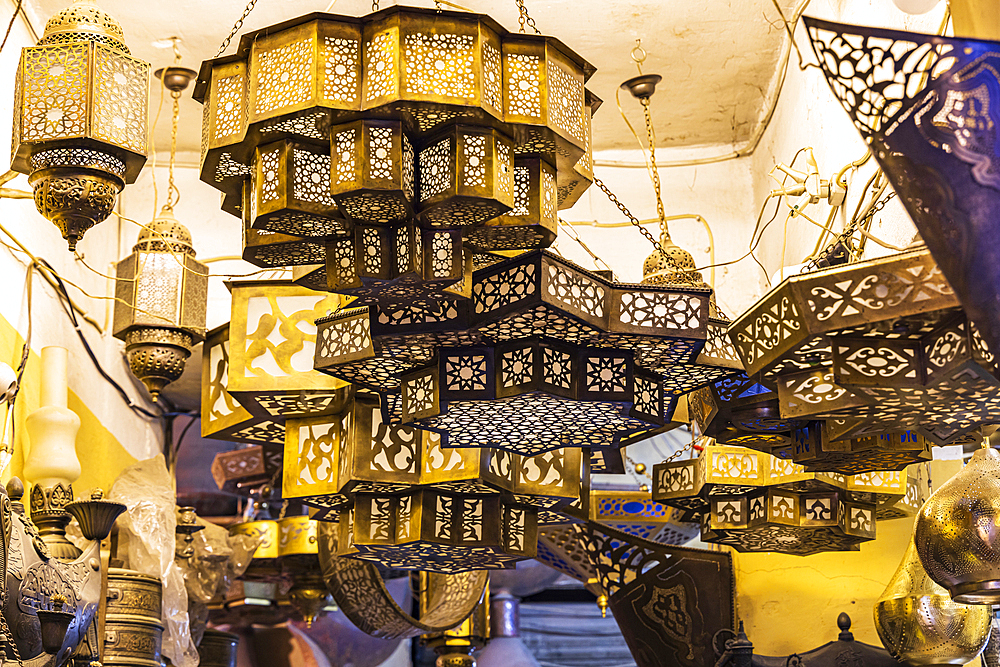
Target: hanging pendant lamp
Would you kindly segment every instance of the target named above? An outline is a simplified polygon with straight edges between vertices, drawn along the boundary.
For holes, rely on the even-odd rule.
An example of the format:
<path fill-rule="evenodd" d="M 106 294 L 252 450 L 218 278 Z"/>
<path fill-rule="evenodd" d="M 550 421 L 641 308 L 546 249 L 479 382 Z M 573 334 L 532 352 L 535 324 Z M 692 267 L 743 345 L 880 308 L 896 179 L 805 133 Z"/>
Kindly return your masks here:
<path fill-rule="evenodd" d="M 893 657 L 911 667 L 921 667 L 935 665 L 965 665 L 972 661 L 983 649 L 987 643 L 992 625 L 992 615 L 988 606 L 961 604 L 953 601 L 946 590 L 937 584 L 928 576 L 920 562 L 915 544 L 911 539 L 899 567 L 874 607 L 875 627 L 883 644 Z"/>
<path fill-rule="evenodd" d="M 939 585 L 945 588 L 957 603 L 989 605 L 1000 603 L 1000 452 L 989 447 L 977 449 L 968 463 L 929 498 L 918 514 L 914 532 L 914 540 L 920 560 L 929 577 Z"/>
<path fill-rule="evenodd" d="M 804 18 L 813 48 L 835 96 L 840 100 L 891 183 L 968 314 L 982 332 L 987 346 L 1000 350 L 1000 311 L 996 307 L 1000 285 L 1000 260 L 995 241 L 1000 230 L 1000 145 L 997 141 L 998 112 L 998 42 L 979 39 L 938 36 L 833 23 Z M 955 35 L 979 33 L 981 27 L 966 19 L 969 3 L 961 2 L 955 16 Z M 996 39 L 996 33 L 985 32 L 988 39 Z"/>

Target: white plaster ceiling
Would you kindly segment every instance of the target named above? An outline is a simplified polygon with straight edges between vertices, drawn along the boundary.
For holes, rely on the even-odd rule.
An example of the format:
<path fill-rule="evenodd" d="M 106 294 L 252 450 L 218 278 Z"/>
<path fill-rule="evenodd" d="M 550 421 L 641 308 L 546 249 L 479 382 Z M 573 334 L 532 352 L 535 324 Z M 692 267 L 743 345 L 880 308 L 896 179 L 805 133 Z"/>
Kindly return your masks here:
<path fill-rule="evenodd" d="M 598 68 L 588 87 L 606 102 L 594 119 L 594 150 L 636 148 L 635 141 L 616 109 L 614 93 L 622 81 L 638 74 L 629 54 L 639 37 L 648 55 L 643 72 L 660 74 L 664 78 L 652 103 L 658 146 L 680 147 L 742 143 L 749 138 L 760 121 L 764 99 L 775 75 L 785 38 L 773 4 L 764 0 L 712 0 L 706 3 L 683 0 L 526 0 L 528 9 L 542 32 L 559 38 Z M 169 37 L 179 37 L 184 66 L 197 70 L 202 60 L 214 57 L 220 44 L 244 9 L 245 0 L 99 0 L 99 4 L 122 24 L 131 53 L 151 62 L 154 70 L 172 63 Z M 260 0 L 239 34 L 311 12 L 327 10 L 330 0 Z M 200 145 L 201 107 L 188 96 L 182 101 L 179 151 L 197 153 Z M 515 0 L 456 0 L 457 4 L 491 16 L 512 31 L 518 28 Z M 69 0 L 24 0 L 25 9 L 39 33 L 48 17 L 69 4 Z M 167 98 L 154 140 L 160 154 L 169 151 L 170 104 Z M 368 0 L 337 0 L 330 12 L 360 16 L 372 10 Z M 637 102 L 622 90 L 622 104 L 641 133 L 641 112 Z M 787 16 L 792 14 L 793 0 L 778 0 Z M 153 88 L 153 111 L 155 115 L 160 90 Z M 412 4 L 433 6 L 429 0 L 415 0 Z M 239 42 L 234 38 L 229 53 Z"/>

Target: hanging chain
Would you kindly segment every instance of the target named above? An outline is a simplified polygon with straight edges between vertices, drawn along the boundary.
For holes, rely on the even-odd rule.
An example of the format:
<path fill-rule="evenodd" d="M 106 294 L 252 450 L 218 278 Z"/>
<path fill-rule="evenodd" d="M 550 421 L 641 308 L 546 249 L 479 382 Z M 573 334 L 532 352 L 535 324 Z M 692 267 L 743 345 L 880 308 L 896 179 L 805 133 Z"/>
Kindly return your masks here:
<path fill-rule="evenodd" d="M 217 53 L 216 58 L 222 55 L 228 47 L 232 39 L 242 27 L 245 20 L 255 7 L 257 0 L 249 0 L 247 5 L 242 14 L 236 22 L 228 36 L 224 40 Z"/>
<path fill-rule="evenodd" d="M 602 190 L 612 203 L 613 203 L 653 246 L 660 254 L 666 256 L 666 252 L 661 245 L 653 236 L 650 232 L 641 225 L 639 219 L 634 216 L 627 207 L 625 207 L 603 182 L 595 176 L 594 183 Z"/>
<path fill-rule="evenodd" d="M 373 0 L 372 5 L 372 11 L 373 13 L 379 11 L 379 0 Z"/>
<path fill-rule="evenodd" d="M 173 211 L 174 207 L 179 201 L 180 193 L 175 183 L 175 165 L 179 120 L 181 91 L 170 91 L 172 99 L 172 111 L 170 156 L 168 168 L 168 184 L 167 199 L 164 205 L 165 210 Z M 175 37 L 173 41 L 174 59 L 174 66 L 178 66 L 181 61 L 181 54 L 178 47 L 178 41 Z"/>
<path fill-rule="evenodd" d="M 534 20 L 528 13 L 524 0 L 515 0 L 517 6 L 519 11 L 519 19 L 520 33 L 526 33 L 526 27 L 530 27 L 535 34 L 541 34 L 536 25 Z"/>
<path fill-rule="evenodd" d="M 650 108 L 650 100 L 648 97 L 641 100 L 641 104 L 643 109 L 647 132 L 647 139 L 649 148 L 651 171 L 651 176 L 655 192 L 657 211 L 660 222 L 661 232 L 666 239 L 670 239 L 666 219 L 665 212 L 661 194 L 661 186 L 656 161 L 655 134 L 651 117 Z"/>
<path fill-rule="evenodd" d="M 876 213 L 882 210 L 895 195 L 895 192 L 889 192 L 881 199 L 875 203 L 865 216 L 858 220 L 853 221 L 822 251 L 805 265 L 801 272 L 805 273 L 821 269 L 820 261 L 829 260 L 840 247 L 846 247 L 847 243 L 855 234 L 859 227 L 870 224 Z"/>
<path fill-rule="evenodd" d="M 579 244 L 582 248 L 592 259 L 599 270 L 604 270 L 609 271 L 614 279 L 614 272 L 608 264 L 594 253 L 581 238 L 572 225 L 557 217 L 559 225 L 566 231 L 570 238 Z"/>

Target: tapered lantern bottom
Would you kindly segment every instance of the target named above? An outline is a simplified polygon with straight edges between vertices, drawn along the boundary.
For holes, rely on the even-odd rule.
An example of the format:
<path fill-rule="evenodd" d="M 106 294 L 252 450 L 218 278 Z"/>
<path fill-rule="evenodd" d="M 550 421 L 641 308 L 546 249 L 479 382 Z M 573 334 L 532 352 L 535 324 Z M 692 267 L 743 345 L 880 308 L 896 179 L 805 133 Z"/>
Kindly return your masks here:
<path fill-rule="evenodd" d="M 106 219 L 114 209 L 118 194 L 123 189 L 124 181 L 107 173 L 89 169 L 55 168 L 34 171 L 28 179 L 33 189 L 36 207 L 40 214 L 55 224 L 68 244 L 70 251 L 75 251 L 76 244 L 90 228 Z"/>

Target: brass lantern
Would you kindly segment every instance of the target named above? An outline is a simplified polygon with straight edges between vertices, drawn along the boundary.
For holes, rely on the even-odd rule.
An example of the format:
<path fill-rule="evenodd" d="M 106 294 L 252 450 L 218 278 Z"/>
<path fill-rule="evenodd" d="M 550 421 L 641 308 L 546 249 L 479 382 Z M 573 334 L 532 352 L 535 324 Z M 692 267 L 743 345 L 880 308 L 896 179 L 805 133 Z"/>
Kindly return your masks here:
<path fill-rule="evenodd" d="M 445 573 L 513 567 L 517 561 L 535 557 L 537 538 L 537 509 L 520 504 L 513 498 L 496 495 L 479 496 L 424 488 L 413 488 L 402 494 L 357 493 L 339 520 L 338 555 L 376 562 L 386 567 Z"/>
<path fill-rule="evenodd" d="M 914 544 L 911 539 L 899 567 L 874 607 L 875 627 L 883 644 L 894 658 L 912 667 L 939 665 L 964 665 L 974 660 L 984 648 L 990 636 L 992 617 L 989 607 L 984 605 L 968 605 L 954 602 L 946 591 L 929 577 L 921 564 Z"/>
<path fill-rule="evenodd" d="M 282 491 L 285 498 L 302 498 L 306 504 L 320 509 L 315 518 L 333 518 L 323 509 L 345 504 L 348 496 L 361 492 L 396 493 L 415 487 L 427 487 L 476 495 L 512 495 L 522 504 L 552 510 L 580 498 L 582 480 L 590 468 L 584 465 L 581 450 L 574 448 L 561 449 L 532 457 L 485 449 L 443 448 L 440 435 L 406 426 L 395 426 L 384 423 L 377 399 L 358 395 L 350 407 L 339 415 L 288 420 L 286 424 L 285 463 Z"/>
<path fill-rule="evenodd" d="M 194 344 L 204 338 L 207 302 L 208 267 L 196 261 L 190 232 L 165 208 L 158 218 L 141 231 L 131 254 L 116 265 L 116 298 L 113 335 L 126 342 L 126 352 L 131 372 L 145 384 L 155 402 L 164 386 L 180 377 Z"/>
<path fill-rule="evenodd" d="M 701 517 L 703 541 L 730 545 L 739 551 L 766 551 L 805 555 L 826 551 L 857 550 L 860 543 L 874 538 L 879 505 L 898 502 L 907 491 L 907 476 L 900 472 L 879 472 L 853 476 L 805 472 L 802 467 L 760 452 L 739 447 L 708 445 L 697 459 L 659 464 L 654 467 L 653 499 L 684 510 L 688 517 Z"/>
<path fill-rule="evenodd" d="M 227 391 L 247 410 L 259 417 L 277 419 L 338 413 L 342 411 L 350 394 L 350 388 L 346 383 L 313 370 L 311 361 L 315 353 L 315 320 L 340 307 L 342 297 L 306 290 L 287 281 L 268 280 L 264 281 L 239 281 L 232 283 L 232 317 L 229 333 L 229 358 Z"/>
<path fill-rule="evenodd" d="M 149 64 L 130 56 L 118 22 L 89 0 L 75 0 L 73 5 L 50 18 L 38 46 L 23 48 L 15 86 L 12 169 L 29 175 L 38 211 L 58 227 L 72 250 L 90 227 L 108 218 L 124 185 L 135 181 L 145 161 L 147 149 L 147 103 L 149 92 Z"/>
<path fill-rule="evenodd" d="M 999 381 L 993 355 L 961 309 L 956 296 L 926 248 L 789 277 L 731 325 L 729 333 L 749 374 L 758 374 L 777 387 L 781 416 L 786 419 L 825 421 L 830 442 L 904 430 L 916 431 L 934 445 L 952 444 L 978 438 L 977 428 L 1000 421 Z"/>
<path fill-rule="evenodd" d="M 230 324 L 226 323 L 209 332 L 203 344 L 201 390 L 201 436 L 208 438 L 271 446 L 283 447 L 285 439 L 284 425 L 275 419 L 254 414 L 245 408 L 228 392 L 229 374 L 229 336 Z"/>
<path fill-rule="evenodd" d="M 920 510 L 915 524 L 914 539 L 920 560 L 929 577 L 947 590 L 954 601 L 966 604 L 994 604 L 1000 597 L 1000 521 L 1000 493 L 1000 453 L 985 445 L 976 451 L 967 465 L 935 491 Z"/>
<path fill-rule="evenodd" d="M 474 272 L 469 303 L 443 299 L 388 308 L 351 309 L 318 320 L 317 369 L 381 395 L 386 419 L 441 433 L 447 447 L 492 447 L 529 455 L 563 447 L 617 447 L 672 427 L 677 396 L 736 370 L 695 361 L 706 342 L 710 290 L 706 287 L 624 285 L 583 269 L 549 253 L 535 251 L 494 263 Z"/>
<path fill-rule="evenodd" d="M 224 193 L 223 210 L 245 218 L 244 258 L 262 267 L 298 266 L 295 279 L 302 284 L 392 305 L 469 296 L 470 260 L 462 244 L 474 235 L 476 248 L 542 248 L 554 240 L 555 211 L 576 201 L 593 180 L 589 122 L 599 103 L 584 87 L 595 69 L 557 40 L 543 35 L 510 34 L 486 15 L 395 6 L 360 18 L 315 13 L 244 35 L 236 54 L 204 62 L 194 97 L 204 104 L 201 178 Z M 515 198 L 515 159 L 529 169 L 521 176 L 529 205 L 481 234 L 475 230 L 513 209 Z M 292 154 L 315 167 L 301 180 Z M 428 230 L 448 232 L 418 239 L 411 228 L 414 223 Z M 315 190 L 320 170 L 327 171 L 327 191 Z M 299 179 L 307 198 L 296 194 Z"/>

